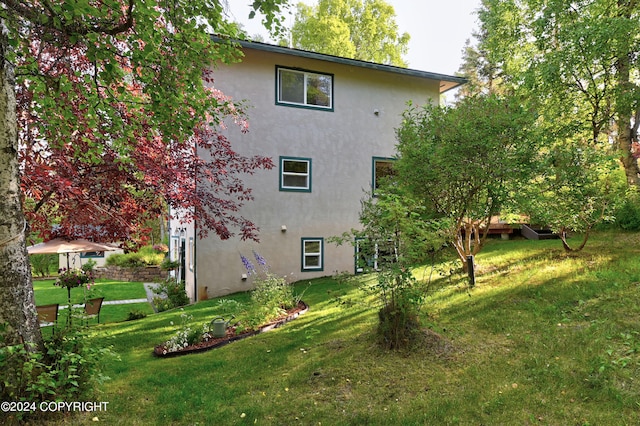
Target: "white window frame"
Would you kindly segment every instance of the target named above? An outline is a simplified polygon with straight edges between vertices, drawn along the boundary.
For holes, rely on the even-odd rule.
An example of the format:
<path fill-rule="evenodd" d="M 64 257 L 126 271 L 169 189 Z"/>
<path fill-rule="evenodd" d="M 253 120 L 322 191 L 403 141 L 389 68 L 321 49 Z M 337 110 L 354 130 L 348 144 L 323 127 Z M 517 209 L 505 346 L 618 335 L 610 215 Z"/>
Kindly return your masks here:
<path fill-rule="evenodd" d="M 301 261 L 302 265 L 301 269 L 303 272 L 320 271 L 324 270 L 324 238 L 302 238 L 301 241 L 302 245 L 301 254 Z M 310 243 L 308 242 L 318 243 L 319 248 L 319 252 L 306 252 L 306 243 Z M 310 257 L 318 257 L 318 265 L 308 265 L 306 259 Z"/>
<path fill-rule="evenodd" d="M 280 182 L 279 187 L 281 191 L 308 192 L 311 192 L 312 160 L 309 158 L 292 157 L 280 156 Z M 285 172 L 285 162 L 291 162 L 306 163 L 306 173 L 292 172 Z M 306 177 L 306 186 L 289 186 L 285 185 L 285 176 Z"/>

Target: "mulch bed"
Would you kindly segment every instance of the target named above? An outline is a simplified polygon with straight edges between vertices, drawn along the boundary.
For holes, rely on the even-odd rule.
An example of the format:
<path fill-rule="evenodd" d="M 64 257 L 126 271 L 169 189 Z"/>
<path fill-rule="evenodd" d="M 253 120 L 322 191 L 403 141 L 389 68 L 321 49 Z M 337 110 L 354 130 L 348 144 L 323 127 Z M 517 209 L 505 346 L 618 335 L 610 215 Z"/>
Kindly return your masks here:
<path fill-rule="evenodd" d="M 171 352 L 167 352 L 164 345 L 159 345 L 154 348 L 153 354 L 158 357 L 165 358 L 202 352 L 221 347 L 227 344 L 252 336 L 275 329 L 295 319 L 308 311 L 309 306 L 301 300 L 297 306 L 289 310 L 283 317 L 268 324 L 264 325 L 256 330 L 250 330 L 236 335 L 234 326 L 227 328 L 226 337 L 215 338 L 192 345 L 178 351 Z"/>

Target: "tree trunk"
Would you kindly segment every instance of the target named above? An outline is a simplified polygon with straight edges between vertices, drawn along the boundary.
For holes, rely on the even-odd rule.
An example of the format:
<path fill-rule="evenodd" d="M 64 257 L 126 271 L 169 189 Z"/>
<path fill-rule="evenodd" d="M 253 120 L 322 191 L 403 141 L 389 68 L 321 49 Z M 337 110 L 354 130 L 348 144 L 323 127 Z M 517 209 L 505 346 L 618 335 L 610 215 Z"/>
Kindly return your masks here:
<path fill-rule="evenodd" d="M 14 67 L 5 59 L 8 46 L 5 24 L 0 21 L 0 200 L 0 327 L 4 328 L 4 346 L 25 343 L 34 343 L 33 350 L 42 350 L 42 337 L 36 313 L 30 267 L 25 243 L 26 224 L 22 210 L 18 154 Z"/>
<path fill-rule="evenodd" d="M 618 132 L 618 147 L 622 155 L 621 159 L 625 172 L 628 184 L 631 186 L 640 186 L 639 168 L 637 160 L 632 153 L 632 127 L 631 120 L 633 116 L 633 107 L 625 102 L 621 104 L 617 103 L 617 111 L 616 124 Z M 617 72 L 617 83 L 622 93 L 627 94 L 633 93 L 634 89 L 634 84 L 631 79 L 631 72 L 632 56 L 631 47 L 627 44 L 623 44 L 623 48 L 617 52 L 616 70 Z M 637 7 L 637 4 L 632 4 L 622 0 L 618 0 L 618 7 L 620 11 L 620 17 L 628 20 L 632 19 L 633 13 L 633 8 Z"/>
<path fill-rule="evenodd" d="M 631 114 L 619 114 L 617 119 L 618 137 L 618 146 L 622 154 L 620 159 L 625 171 L 627 182 L 630 186 L 640 186 L 640 181 L 638 164 L 637 160 L 632 153 L 632 137 Z"/>

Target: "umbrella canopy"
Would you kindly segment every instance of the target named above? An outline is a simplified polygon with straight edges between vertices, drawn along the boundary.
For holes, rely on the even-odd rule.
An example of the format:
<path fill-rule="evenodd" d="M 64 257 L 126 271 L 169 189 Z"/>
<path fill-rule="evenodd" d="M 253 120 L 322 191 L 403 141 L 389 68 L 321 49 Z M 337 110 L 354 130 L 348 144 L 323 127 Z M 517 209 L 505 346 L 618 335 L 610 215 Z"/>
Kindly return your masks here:
<path fill-rule="evenodd" d="M 27 247 L 28 253 L 31 254 L 57 254 L 74 253 L 93 252 L 110 251 L 117 250 L 117 248 L 107 244 L 97 243 L 92 242 L 85 239 L 78 239 L 69 241 L 62 238 L 56 238 L 49 241 L 37 244 Z"/>

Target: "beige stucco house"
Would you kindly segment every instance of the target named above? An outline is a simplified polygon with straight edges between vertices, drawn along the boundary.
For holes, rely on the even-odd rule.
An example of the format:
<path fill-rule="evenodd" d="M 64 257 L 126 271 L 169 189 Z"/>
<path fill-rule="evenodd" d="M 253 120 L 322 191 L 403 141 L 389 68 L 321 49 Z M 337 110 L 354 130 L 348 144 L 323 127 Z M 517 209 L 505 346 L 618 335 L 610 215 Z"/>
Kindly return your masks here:
<path fill-rule="evenodd" d="M 326 240 L 358 226 L 360 201 L 375 184 L 376 176 L 385 173 L 395 153 L 395 133 L 408 102 L 419 105 L 429 102 L 438 102 L 441 94 L 464 83 L 462 78 L 365 62 L 254 42 L 240 42 L 245 56 L 240 63 L 219 66 L 214 72 L 215 86 L 234 99 L 246 100 L 248 104 L 249 133 L 244 134 L 231 126 L 227 131 L 235 149 L 245 155 L 263 155 L 271 157 L 277 166 L 244 178 L 246 185 L 253 189 L 255 200 L 243 206 L 242 215 L 256 223 L 260 230 L 259 243 L 234 239 L 222 241 L 214 235 L 202 240 L 196 238 L 193 223 L 185 225 L 173 220 L 171 248 L 173 259 L 184 256 L 184 276 L 187 292 L 193 300 L 218 296 L 251 289 L 253 277 L 247 274 L 239 255 L 244 255 L 255 263 L 252 252 L 257 252 L 268 261 L 271 271 L 294 281 L 329 275 L 339 272 L 355 272 L 354 248 L 350 245 L 336 246 Z"/>

